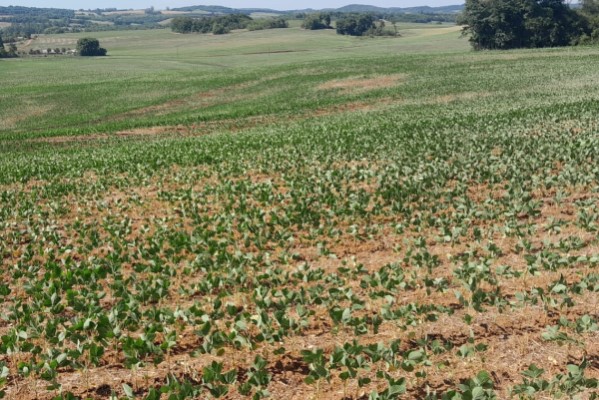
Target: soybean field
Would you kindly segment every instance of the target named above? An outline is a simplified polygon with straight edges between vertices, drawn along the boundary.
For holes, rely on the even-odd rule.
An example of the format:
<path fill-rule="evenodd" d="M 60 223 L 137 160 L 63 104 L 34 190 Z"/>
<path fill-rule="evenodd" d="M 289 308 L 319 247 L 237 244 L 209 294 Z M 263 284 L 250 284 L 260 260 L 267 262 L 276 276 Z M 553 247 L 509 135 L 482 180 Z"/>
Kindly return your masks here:
<path fill-rule="evenodd" d="M 599 76 L 597 47 L 474 52 L 454 25 L 399 25 L 399 38 L 348 38 L 329 31 L 310 32 L 295 28 L 224 35 L 178 35 L 162 30 L 97 33 L 108 58 L 33 57 L 0 61 L 0 398 L 11 399 L 428 399 L 594 399 L 599 394 Z M 44 35 L 22 47 L 72 47 L 81 34 Z"/>

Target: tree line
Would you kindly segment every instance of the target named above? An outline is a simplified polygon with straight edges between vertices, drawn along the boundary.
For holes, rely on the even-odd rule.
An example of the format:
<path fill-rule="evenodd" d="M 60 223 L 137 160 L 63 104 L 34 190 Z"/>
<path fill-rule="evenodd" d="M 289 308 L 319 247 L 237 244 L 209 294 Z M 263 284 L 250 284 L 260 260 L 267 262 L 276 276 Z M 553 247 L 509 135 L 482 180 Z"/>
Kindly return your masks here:
<path fill-rule="evenodd" d="M 374 15 L 368 14 L 347 14 L 336 21 L 336 30 L 337 34 L 355 36 L 398 36 L 397 28 L 391 31 L 385 30 L 386 24 L 384 19 L 377 19 Z"/>
<path fill-rule="evenodd" d="M 260 30 L 266 29 L 287 28 L 288 24 L 286 20 L 282 18 L 274 18 L 252 19 L 249 15 L 243 14 L 226 14 L 228 15 L 211 16 L 195 18 L 186 16 L 174 18 L 171 22 L 171 28 L 173 32 L 182 33 L 202 33 L 225 34 L 237 29 Z"/>
<path fill-rule="evenodd" d="M 92 38 L 80 38 L 77 42 L 76 54 L 86 57 L 95 56 L 106 56 L 107 50 L 100 46 L 99 40 Z M 10 43 L 8 50 L 6 49 L 1 34 L 0 37 L 0 58 L 18 57 L 17 47 L 16 47 L 15 43 Z M 48 48 L 45 54 L 51 54 L 60 55 L 69 53 L 70 49 L 60 48 L 52 49 Z M 40 55 L 44 54 L 41 50 L 35 50 L 31 49 L 28 55 Z"/>
<path fill-rule="evenodd" d="M 501 49 L 550 47 L 583 44 L 599 42 L 599 0 L 582 0 L 579 9 L 572 8 L 562 0 L 466 0 L 465 9 L 458 22 L 463 28 L 463 34 L 468 36 L 474 49 Z"/>
<path fill-rule="evenodd" d="M 323 12 L 313 12 L 309 13 L 303 12 L 296 12 L 292 14 L 292 17 L 296 19 L 301 19 L 305 22 L 310 20 L 317 19 L 322 16 L 325 16 L 330 20 L 328 21 L 341 19 L 349 15 L 370 15 L 376 20 L 383 20 L 391 22 L 420 23 L 442 22 L 455 23 L 458 18 L 459 13 L 452 13 L 422 12 L 416 13 L 394 12 L 379 12 L 365 11 L 361 12 L 335 11 L 325 11 Z"/>

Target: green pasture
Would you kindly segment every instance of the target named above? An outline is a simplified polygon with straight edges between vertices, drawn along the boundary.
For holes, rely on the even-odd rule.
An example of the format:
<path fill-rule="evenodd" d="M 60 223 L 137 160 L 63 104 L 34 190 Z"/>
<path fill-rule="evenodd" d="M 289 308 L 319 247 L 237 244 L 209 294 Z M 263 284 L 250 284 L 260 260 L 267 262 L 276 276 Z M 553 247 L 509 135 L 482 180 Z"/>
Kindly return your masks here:
<path fill-rule="evenodd" d="M 0 115 L 1 140 L 29 137 L 116 130 L 136 126 L 179 123 L 268 112 L 289 112 L 343 100 L 332 94 L 315 93 L 312 89 L 314 85 L 329 79 L 356 74 L 379 74 L 418 68 L 418 54 L 422 54 L 428 46 L 438 46 L 439 51 L 452 53 L 467 50 L 467 44 L 453 28 L 430 26 L 431 36 L 412 35 L 400 38 L 363 39 L 340 36 L 331 31 L 312 32 L 296 29 L 270 31 L 240 32 L 222 36 L 174 34 L 167 30 L 108 32 L 94 34 L 109 51 L 109 57 L 90 59 L 70 57 L 26 58 L 4 62 L 0 65 L 4 79 Z M 150 115 L 113 124 L 110 118 L 121 113 L 237 83 L 263 80 L 270 77 L 278 78 L 254 86 L 252 90 L 262 95 L 259 103 L 231 103 L 206 109 L 194 109 L 192 113 L 154 118 Z M 80 34 L 41 37 L 30 44 L 30 48 L 74 47 Z"/>
<path fill-rule="evenodd" d="M 356 101 L 375 103 L 385 97 L 385 108 L 408 117 L 414 113 L 436 115 L 458 108 L 460 113 L 477 114 L 575 100 L 592 96 L 597 73 L 587 66 L 598 58 L 599 52 L 594 48 L 531 50 L 498 53 L 472 52 L 455 27 L 410 24 L 404 28 L 400 25 L 401 38 L 355 38 L 336 35 L 333 31 L 309 31 L 294 29 L 235 33 L 223 36 L 174 34 L 166 30 L 110 32 L 94 34 L 109 51 L 109 57 L 88 59 L 73 57 L 25 58 L 1 62 L 3 88 L 0 105 L 0 140 L 12 142 L 30 138 L 98 133 L 108 134 L 128 129 L 157 126 L 190 125 L 206 122 L 261 116 L 280 117 L 284 120 L 290 116 Z M 318 86 L 335 79 L 379 77 L 389 74 L 402 74 L 402 81 L 388 87 L 381 86 L 367 91 L 319 90 Z M 74 47 L 79 34 L 41 37 L 29 45 L 35 48 Z M 212 96 L 219 90 L 218 101 L 205 101 L 206 94 Z M 158 112 L 151 107 L 170 104 Z"/>

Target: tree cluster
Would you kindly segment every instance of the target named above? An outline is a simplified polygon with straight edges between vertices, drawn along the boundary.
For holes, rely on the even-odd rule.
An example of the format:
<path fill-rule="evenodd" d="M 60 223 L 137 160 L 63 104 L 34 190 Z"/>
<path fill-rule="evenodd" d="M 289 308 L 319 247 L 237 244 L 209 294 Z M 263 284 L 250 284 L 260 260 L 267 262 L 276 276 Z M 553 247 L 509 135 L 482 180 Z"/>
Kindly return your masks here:
<path fill-rule="evenodd" d="M 424 13 L 386 12 L 350 12 L 332 11 L 324 13 L 296 13 L 290 14 L 292 18 L 303 19 L 302 27 L 309 30 L 328 29 L 332 29 L 331 21 L 336 20 L 341 20 L 347 18 L 354 19 L 358 16 L 370 16 L 375 21 L 383 20 L 393 22 L 427 23 L 436 22 L 456 22 L 457 14 L 437 13 Z"/>
<path fill-rule="evenodd" d="M 599 0 L 582 0 L 580 3 L 580 13 L 587 19 L 589 26 L 588 30 L 579 40 L 579 44 L 595 44 L 599 43 Z"/>
<path fill-rule="evenodd" d="M 378 36 L 382 35 L 385 27 L 384 23 L 380 23 L 377 27 L 375 17 L 369 13 L 360 13 L 358 14 L 347 14 L 340 18 L 336 22 L 336 31 L 338 34 L 354 36 L 366 36 L 370 35 L 374 36 Z"/>
<path fill-rule="evenodd" d="M 457 19 L 457 14 L 455 13 L 450 14 L 444 13 L 374 13 L 375 17 L 379 19 L 395 22 L 416 23 L 421 23 L 425 24 L 430 23 L 438 23 L 442 22 L 455 23 Z"/>
<path fill-rule="evenodd" d="M 8 46 L 8 50 L 7 50 L 4 45 L 4 41 L 0 35 L 0 58 L 18 57 L 17 56 L 17 49 L 15 44 L 11 42 Z"/>
<path fill-rule="evenodd" d="M 225 34 L 236 29 L 245 29 L 253 21 L 251 17 L 243 14 L 231 14 L 222 16 L 197 18 L 187 17 L 177 17 L 172 20 L 171 25 L 172 32 L 183 33 L 193 33 L 191 32 L 202 33 Z"/>
<path fill-rule="evenodd" d="M 470 36 L 470 41 L 475 49 L 496 49 L 529 48 L 563 46 L 577 43 L 583 36 L 588 34 L 590 30 L 589 20 L 581 13 L 571 8 L 562 0 L 466 0 L 465 9 L 459 21 L 463 28 L 463 34 Z"/>
<path fill-rule="evenodd" d="M 144 14 L 149 15 L 161 15 L 161 12 L 156 10 L 155 9 L 152 5 L 151 7 L 147 8 L 144 10 Z"/>
<path fill-rule="evenodd" d="M 107 49 L 100 47 L 100 44 L 98 40 L 94 38 L 80 38 L 77 43 L 77 51 L 80 56 L 105 56 L 107 53 Z"/>
<path fill-rule="evenodd" d="M 53 49 L 49 48 L 45 50 L 45 52 L 39 49 L 29 49 L 28 53 L 27 54 L 31 56 L 48 55 L 66 55 L 71 54 L 71 50 L 70 48 L 66 48 L 62 47 L 64 48 L 57 48 Z"/>
<path fill-rule="evenodd" d="M 335 12 L 329 13 L 305 14 L 302 28 L 312 30 L 327 29 L 333 29 L 331 25 L 332 20 L 335 19 L 336 31 L 338 34 L 356 36 L 398 36 L 397 30 L 395 25 L 395 21 L 391 21 L 395 29 L 391 30 L 385 29 L 385 23 L 382 18 L 378 18 L 376 13 L 370 12 L 357 13 Z"/>
<path fill-rule="evenodd" d="M 304 20 L 302 24 L 302 28 L 310 30 L 332 29 L 331 24 L 331 13 L 316 13 L 314 14 L 309 14 L 305 15 Z"/>

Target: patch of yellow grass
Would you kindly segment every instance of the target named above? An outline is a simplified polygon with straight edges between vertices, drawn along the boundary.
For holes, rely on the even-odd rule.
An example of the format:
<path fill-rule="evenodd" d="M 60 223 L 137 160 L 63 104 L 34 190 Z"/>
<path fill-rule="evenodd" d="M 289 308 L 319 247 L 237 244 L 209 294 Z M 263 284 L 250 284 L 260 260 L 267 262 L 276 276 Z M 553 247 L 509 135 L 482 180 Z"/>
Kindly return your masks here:
<path fill-rule="evenodd" d="M 386 75 L 371 77 L 353 77 L 325 82 L 317 87 L 318 90 L 339 90 L 345 92 L 362 92 L 393 87 L 406 80 L 407 74 L 394 74 L 392 75 Z"/>
<path fill-rule="evenodd" d="M 430 36 L 441 35 L 453 32 L 457 32 L 461 31 L 462 27 L 460 26 L 449 26 L 451 27 L 435 28 L 431 28 L 421 29 L 423 28 L 415 29 L 409 29 L 409 31 L 415 33 L 419 36 L 425 37 L 426 36 Z"/>
<path fill-rule="evenodd" d="M 14 128 L 18 123 L 27 119 L 36 117 L 40 118 L 52 111 L 53 106 L 47 105 L 25 108 L 22 112 L 14 113 L 8 115 L 0 116 L 0 130 L 9 129 Z"/>

